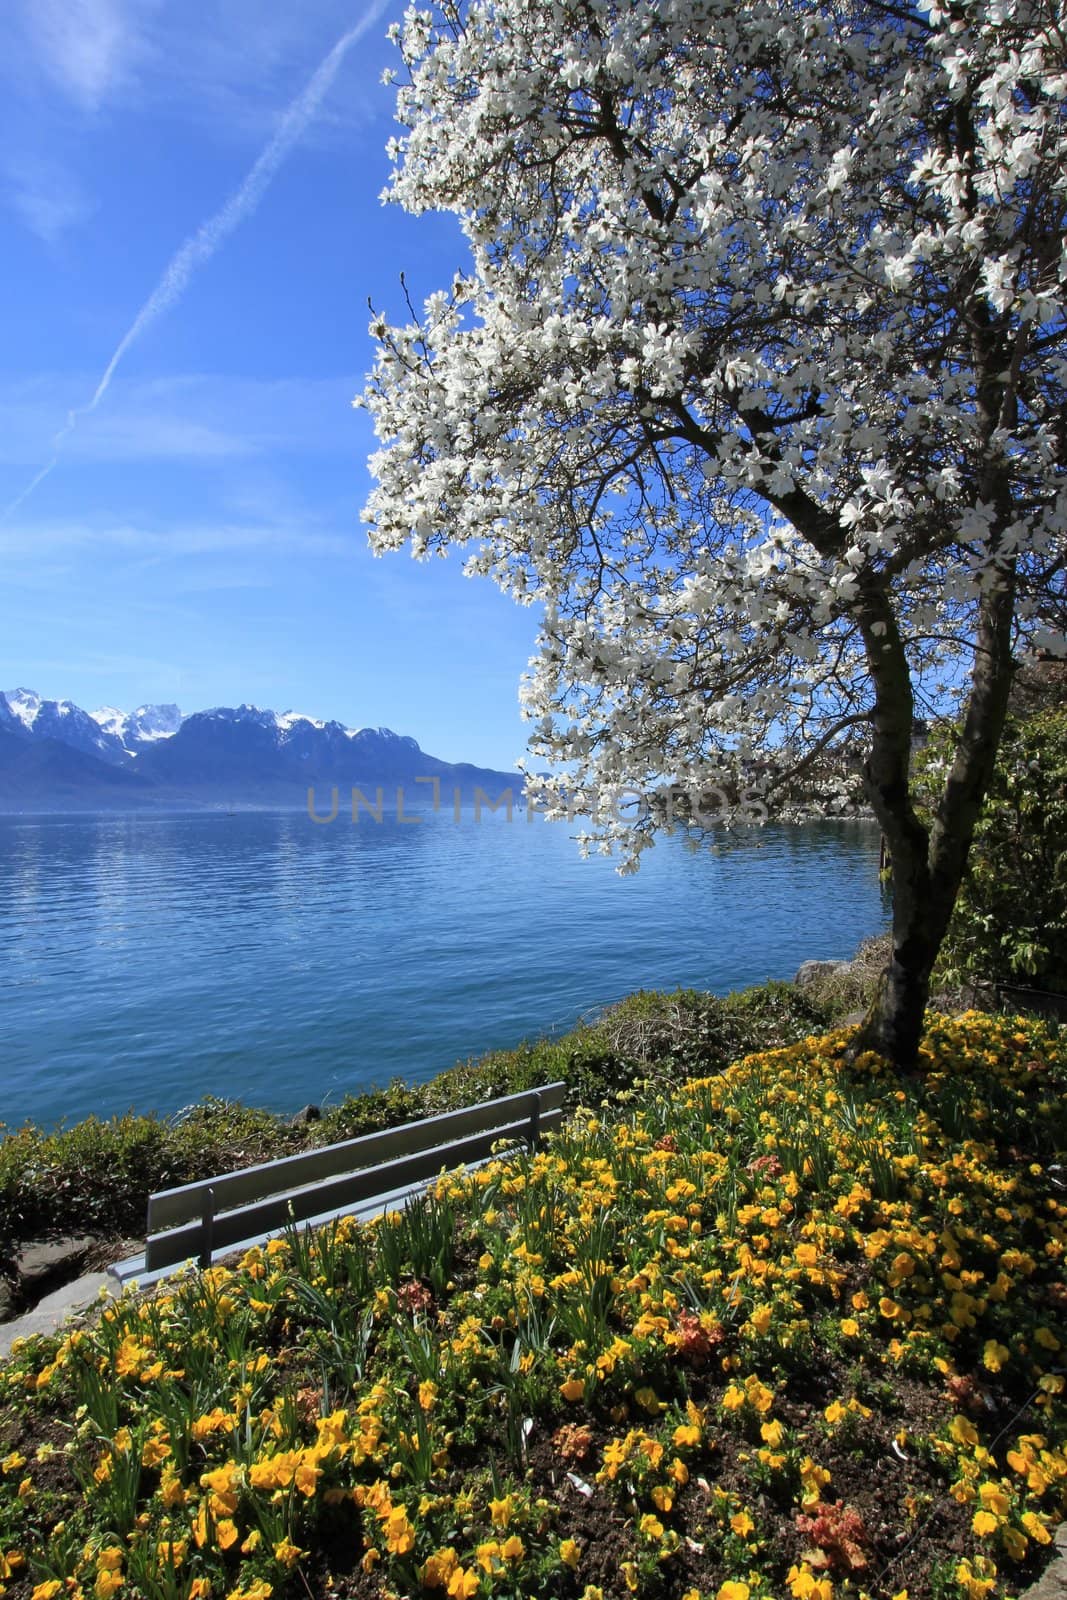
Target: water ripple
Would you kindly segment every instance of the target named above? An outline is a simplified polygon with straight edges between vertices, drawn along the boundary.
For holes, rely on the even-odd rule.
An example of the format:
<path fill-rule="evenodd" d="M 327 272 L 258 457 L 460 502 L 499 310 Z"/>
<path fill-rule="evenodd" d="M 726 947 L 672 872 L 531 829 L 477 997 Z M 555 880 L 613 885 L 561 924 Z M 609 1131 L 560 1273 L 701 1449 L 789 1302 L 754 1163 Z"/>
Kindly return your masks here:
<path fill-rule="evenodd" d="M 791 972 L 807 957 L 845 955 L 884 921 L 876 829 L 859 823 L 774 827 L 723 837 L 717 850 L 690 853 L 679 839 L 661 841 L 634 878 L 619 879 L 608 859 L 581 860 L 563 825 L 441 814 L 412 827 L 390 822 L 315 826 L 302 814 L 197 815 L 0 819 L 0 1016 L 4 1020 L 0 1121 L 12 1127 L 27 1117 L 45 1123 L 130 1108 L 170 1111 L 210 1092 L 287 1110 L 400 1076 L 417 1081 L 462 1057 L 573 1023 L 579 1014 L 637 988 L 692 985 L 720 992 Z"/>

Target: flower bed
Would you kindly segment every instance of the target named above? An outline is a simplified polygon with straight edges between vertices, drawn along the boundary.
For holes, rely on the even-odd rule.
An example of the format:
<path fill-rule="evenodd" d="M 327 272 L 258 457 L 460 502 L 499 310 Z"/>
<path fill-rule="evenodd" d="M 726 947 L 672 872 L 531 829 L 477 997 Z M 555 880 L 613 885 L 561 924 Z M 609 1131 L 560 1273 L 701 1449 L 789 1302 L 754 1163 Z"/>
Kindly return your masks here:
<path fill-rule="evenodd" d="M 344 1222 L 312 1239 L 293 1236 L 154 1295 L 109 1306 L 95 1329 L 19 1347 L 0 1375 L 0 1585 L 12 1600 L 121 1595 L 157 1600 L 266 1600 L 269 1595 L 583 1597 L 638 1595 L 728 1600 L 1017 1594 L 1049 1558 L 1051 1532 L 1067 1504 L 1064 1290 L 1067 1196 L 1054 1163 L 1062 1146 L 1067 1040 L 1040 1025 L 970 1014 L 931 1026 L 924 1077 L 902 1085 L 870 1057 L 848 1066 L 841 1035 L 764 1053 L 603 1120 L 582 1113 L 538 1155 L 443 1179 L 428 1201 L 366 1230 Z"/>

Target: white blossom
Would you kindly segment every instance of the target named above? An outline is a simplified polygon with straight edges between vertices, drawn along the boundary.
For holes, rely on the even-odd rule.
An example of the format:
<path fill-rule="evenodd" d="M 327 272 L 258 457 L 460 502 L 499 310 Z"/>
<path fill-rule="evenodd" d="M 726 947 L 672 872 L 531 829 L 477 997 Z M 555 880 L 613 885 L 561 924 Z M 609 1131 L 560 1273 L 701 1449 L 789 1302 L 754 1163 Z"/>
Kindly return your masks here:
<path fill-rule="evenodd" d="M 534 757 L 557 764 L 556 783 L 592 791 L 716 772 L 767 783 L 837 744 L 867 756 L 890 662 L 918 711 L 974 666 L 976 637 L 993 598 L 1011 588 L 1015 647 L 1061 648 L 1067 427 L 1067 68 L 1062 21 L 1040 0 L 962 0 L 952 7 L 754 0 L 451 0 L 406 12 L 390 198 L 412 212 L 453 211 L 467 232 L 472 267 L 406 325 L 373 320 L 379 356 L 363 397 L 381 442 L 365 517 L 375 551 L 407 545 L 419 556 L 465 546 L 468 566 L 544 612 L 539 647 L 521 691 Z M 621 843 L 634 864 L 651 831 L 626 820 L 596 818 L 589 839 Z"/>

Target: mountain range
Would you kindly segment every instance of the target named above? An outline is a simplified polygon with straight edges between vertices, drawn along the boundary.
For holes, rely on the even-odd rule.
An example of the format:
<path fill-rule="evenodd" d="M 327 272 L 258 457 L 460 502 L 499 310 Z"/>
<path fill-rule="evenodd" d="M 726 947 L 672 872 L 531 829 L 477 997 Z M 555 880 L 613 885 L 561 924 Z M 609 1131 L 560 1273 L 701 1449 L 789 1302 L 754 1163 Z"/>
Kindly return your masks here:
<path fill-rule="evenodd" d="M 416 779 L 438 779 L 442 804 L 451 805 L 455 789 L 467 803 L 479 788 L 492 801 L 509 786 L 518 800 L 522 781 L 518 775 L 427 756 L 414 739 L 383 727 L 355 729 L 292 712 L 278 713 L 248 705 L 214 708 L 184 716 L 176 705 L 142 705 L 130 713 L 107 707 L 89 713 L 68 700 L 49 700 L 26 688 L 0 692 L 0 812 L 81 811 L 183 807 L 306 807 L 313 786 L 317 813 L 330 811 L 330 788 L 339 788 L 341 815 L 351 803 L 350 788 L 359 787 L 373 805 L 380 786 L 386 809 L 395 808 L 397 787 L 404 788 L 404 809 L 417 811 L 433 800 L 433 785 Z"/>

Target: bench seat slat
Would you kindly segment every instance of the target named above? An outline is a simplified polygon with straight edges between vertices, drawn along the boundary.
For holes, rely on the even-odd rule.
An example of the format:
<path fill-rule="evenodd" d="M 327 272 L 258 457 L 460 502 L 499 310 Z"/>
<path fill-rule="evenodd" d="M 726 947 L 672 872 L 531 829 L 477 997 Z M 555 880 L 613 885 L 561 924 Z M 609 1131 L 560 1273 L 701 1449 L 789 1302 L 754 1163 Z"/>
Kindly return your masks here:
<path fill-rule="evenodd" d="M 217 1208 L 212 1227 L 212 1248 L 215 1253 L 281 1232 L 291 1222 L 304 1223 L 320 1214 L 328 1217 L 357 1212 L 365 1204 L 374 1204 L 379 1213 L 383 1194 L 425 1186 L 442 1171 L 484 1162 L 497 1142 L 517 1144 L 529 1134 L 530 1114 L 501 1124 L 498 1116 L 491 1127 L 451 1141 L 329 1178 L 278 1191 L 277 1182 L 290 1175 L 292 1169 L 285 1162 L 268 1164 L 276 1169 L 275 1190 L 235 1209 L 222 1210 L 219 1195 L 223 1180 L 195 1186 L 201 1197 L 208 1187 L 215 1187 Z M 164 1231 L 153 1231 L 148 1240 L 144 1259 L 146 1272 L 180 1264 L 199 1253 L 202 1235 L 199 1210 L 195 1220 Z M 559 1126 L 563 1117 L 562 1107 L 541 1111 L 539 1130 L 546 1133 Z M 510 1097 L 495 1104 L 511 1110 L 514 1101 L 527 1097 Z"/>
<path fill-rule="evenodd" d="M 215 1212 L 224 1213 L 252 1202 L 351 1173 L 358 1168 L 380 1167 L 397 1158 L 404 1158 L 456 1142 L 466 1136 L 530 1121 L 539 1096 L 542 1119 L 562 1106 L 566 1085 L 560 1081 L 535 1090 L 528 1090 L 331 1145 L 264 1162 L 248 1168 L 158 1192 L 149 1199 L 147 1232 L 152 1235 L 195 1221 L 199 1227 L 208 1188 L 213 1189 Z"/>
<path fill-rule="evenodd" d="M 299 1226 L 313 1230 L 324 1226 L 351 1215 L 361 1222 L 368 1222 L 390 1211 L 401 1210 L 410 1199 L 424 1192 L 434 1180 L 430 1179 L 397 1188 L 355 1204 L 331 1208 L 308 1218 Z M 148 1270 L 144 1253 L 108 1267 L 108 1272 L 120 1289 L 132 1283 L 144 1288 L 174 1273 L 190 1261 L 190 1257 Z M 238 1248 L 245 1250 L 279 1237 L 279 1229 L 270 1229 L 242 1241 Z M 468 1170 L 472 1171 L 485 1164 L 485 1160 L 468 1163 Z M 562 1112 L 552 1114 L 561 1118 Z"/>

